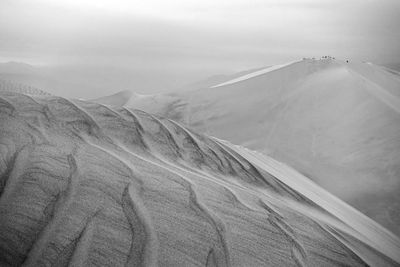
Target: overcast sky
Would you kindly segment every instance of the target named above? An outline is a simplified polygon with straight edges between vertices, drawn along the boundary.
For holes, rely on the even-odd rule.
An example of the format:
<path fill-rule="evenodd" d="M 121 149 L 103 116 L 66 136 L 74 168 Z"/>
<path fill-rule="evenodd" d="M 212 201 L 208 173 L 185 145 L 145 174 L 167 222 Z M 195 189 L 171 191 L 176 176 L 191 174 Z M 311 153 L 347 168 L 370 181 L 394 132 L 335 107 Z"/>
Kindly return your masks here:
<path fill-rule="evenodd" d="M 400 0 L 197 0 L 0 0 L 0 61 L 16 60 L 30 63 L 53 64 L 81 64 L 145 70 L 158 72 L 175 73 L 182 71 L 197 73 L 202 71 L 206 75 L 223 71 L 232 71 L 280 63 L 304 57 L 318 57 L 325 55 L 383 63 L 400 61 Z"/>

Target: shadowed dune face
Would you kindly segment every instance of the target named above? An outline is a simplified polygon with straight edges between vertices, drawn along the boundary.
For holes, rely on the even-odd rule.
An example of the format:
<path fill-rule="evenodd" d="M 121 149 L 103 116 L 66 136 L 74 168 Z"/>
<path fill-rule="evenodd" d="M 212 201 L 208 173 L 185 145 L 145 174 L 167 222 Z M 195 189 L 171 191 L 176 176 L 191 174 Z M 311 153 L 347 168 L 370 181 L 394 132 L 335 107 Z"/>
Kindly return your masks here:
<path fill-rule="evenodd" d="M 36 97 L 0 91 L 0 265 L 53 266 L 250 266 L 332 266 L 339 265 L 362 266 L 369 264 L 384 266 L 396 265 L 395 259 L 385 252 L 357 239 L 355 230 L 266 171 L 257 167 L 229 147 L 217 141 L 195 133 L 170 120 L 159 118 L 144 112 L 121 107 L 115 108 L 93 103 L 48 96 Z"/>
<path fill-rule="evenodd" d="M 352 205 L 400 236 L 400 178 L 400 81 L 399 76 L 389 72 L 385 68 L 367 63 L 348 63 L 337 60 L 304 60 L 270 71 L 269 69 L 253 72 L 258 75 L 244 75 L 245 79 L 237 78 L 215 86 L 187 92 L 178 92 L 174 94 L 133 98 L 126 105 L 171 118 L 191 127 L 197 131 L 209 134 L 264 153 L 288 164 L 312 179 L 326 189 Z"/>

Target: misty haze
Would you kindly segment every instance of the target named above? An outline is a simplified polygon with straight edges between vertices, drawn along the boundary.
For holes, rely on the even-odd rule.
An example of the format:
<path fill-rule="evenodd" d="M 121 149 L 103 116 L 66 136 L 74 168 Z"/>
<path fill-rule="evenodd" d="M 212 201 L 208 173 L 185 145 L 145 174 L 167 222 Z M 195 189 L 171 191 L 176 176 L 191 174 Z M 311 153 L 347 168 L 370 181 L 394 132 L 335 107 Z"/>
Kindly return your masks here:
<path fill-rule="evenodd" d="M 1 0 L 0 5 L 0 266 L 400 266 L 400 30 L 400 1 L 394 0 L 203 0 L 145 0 Z"/>

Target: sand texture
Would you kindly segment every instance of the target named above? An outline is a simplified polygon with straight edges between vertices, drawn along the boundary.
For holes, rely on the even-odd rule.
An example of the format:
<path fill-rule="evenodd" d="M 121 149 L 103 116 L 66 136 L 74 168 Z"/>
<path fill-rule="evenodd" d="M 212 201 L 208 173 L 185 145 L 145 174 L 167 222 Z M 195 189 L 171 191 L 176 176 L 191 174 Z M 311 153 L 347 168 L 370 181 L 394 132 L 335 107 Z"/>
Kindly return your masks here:
<path fill-rule="evenodd" d="M 397 237 L 284 164 L 217 139 L 198 134 L 173 121 L 137 110 L 51 96 L 36 96 L 0 91 L 0 266 L 277 266 L 399 266 L 400 243 Z"/>

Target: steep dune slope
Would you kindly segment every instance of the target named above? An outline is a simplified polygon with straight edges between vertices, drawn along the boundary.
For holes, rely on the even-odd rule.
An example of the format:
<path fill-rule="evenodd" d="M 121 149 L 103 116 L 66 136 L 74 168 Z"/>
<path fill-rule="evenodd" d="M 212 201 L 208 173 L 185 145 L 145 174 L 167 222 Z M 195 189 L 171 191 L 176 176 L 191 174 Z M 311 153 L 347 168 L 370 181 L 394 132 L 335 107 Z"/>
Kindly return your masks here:
<path fill-rule="evenodd" d="M 364 265 L 389 266 L 400 265 L 400 241 L 389 232 L 314 185 L 320 199 L 309 195 L 304 191 L 312 182 L 303 177 L 295 185 L 285 182 L 284 177 L 267 169 L 272 167 L 288 176 L 301 175 L 286 167 L 262 158 L 252 158 L 250 153 L 223 142 L 197 134 L 168 119 L 163 119 L 141 111 L 49 96 L 36 97 L 0 91 L 0 265 L 5 266 L 23 265 L 28 266 L 126 266 L 307 266 Z M 341 207 L 338 213 L 327 206 L 324 201 L 335 207 Z"/>
<path fill-rule="evenodd" d="M 199 131 L 236 143 L 272 156 L 294 167 L 333 193 L 400 235 L 400 128 L 400 77 L 381 67 L 368 63 L 348 63 L 337 60 L 304 60 L 275 68 L 261 70 L 206 88 L 189 92 L 155 96 L 139 99 L 131 99 L 126 105 L 171 118 L 190 126 Z"/>

